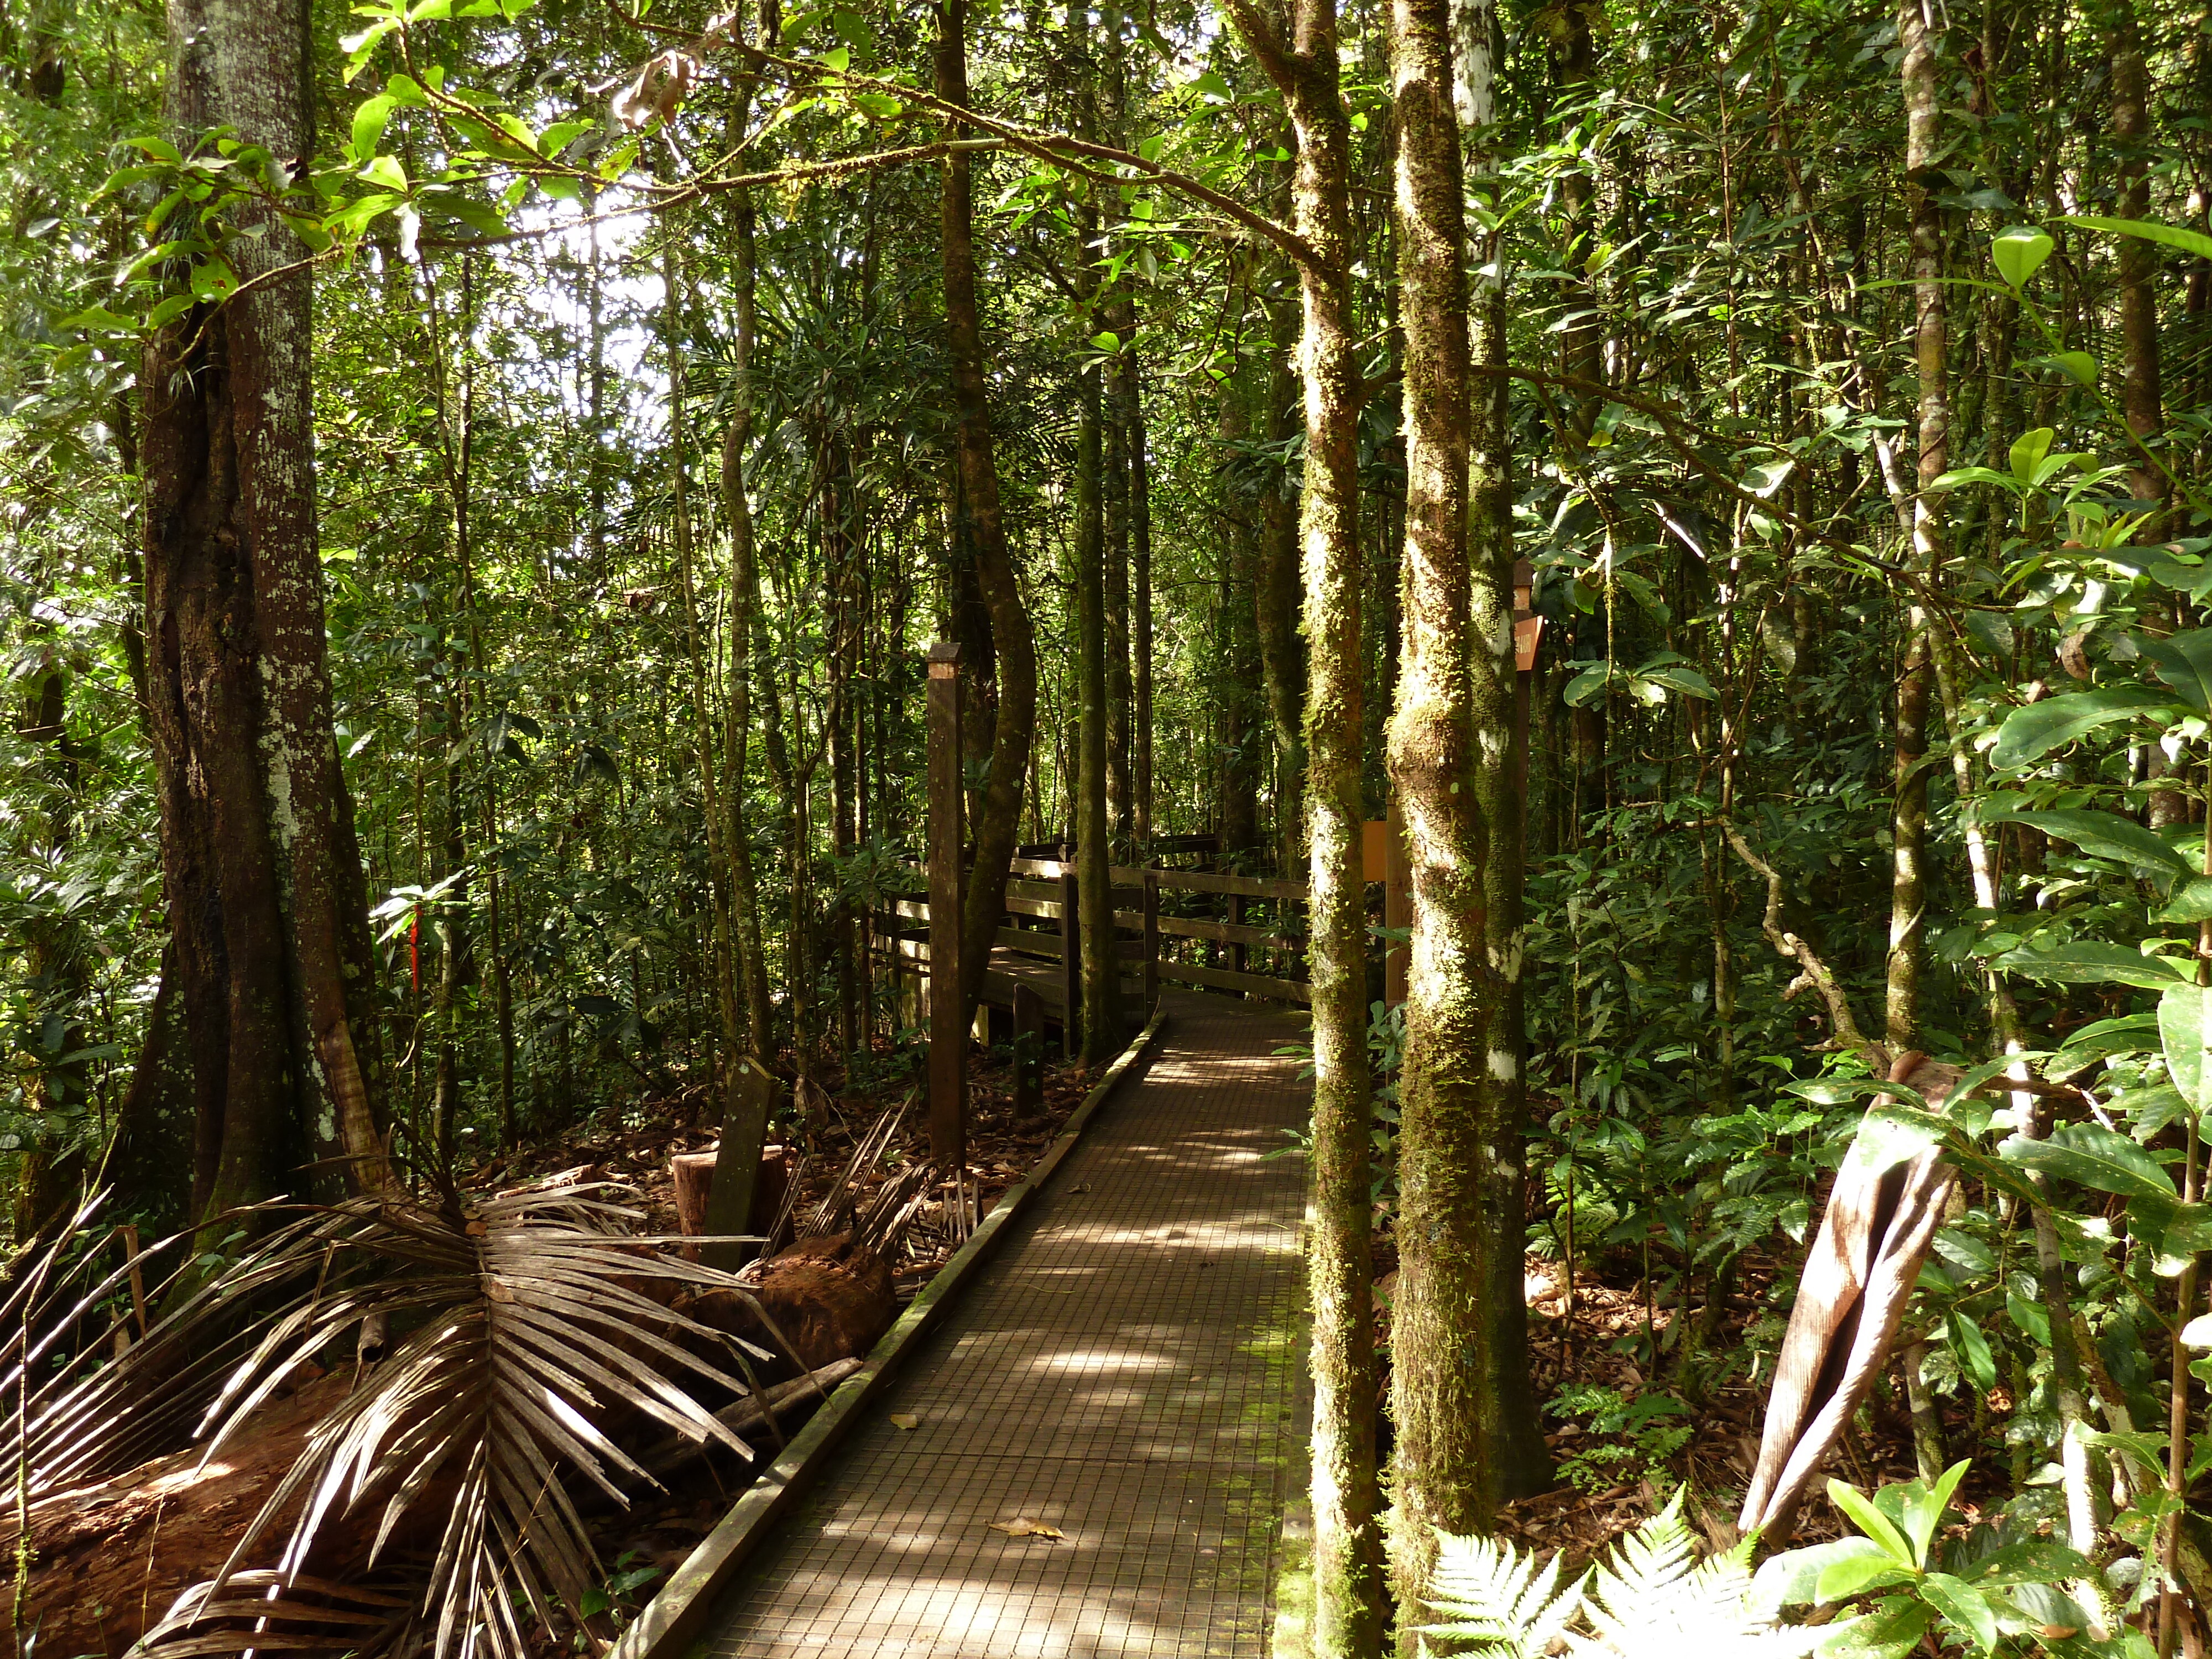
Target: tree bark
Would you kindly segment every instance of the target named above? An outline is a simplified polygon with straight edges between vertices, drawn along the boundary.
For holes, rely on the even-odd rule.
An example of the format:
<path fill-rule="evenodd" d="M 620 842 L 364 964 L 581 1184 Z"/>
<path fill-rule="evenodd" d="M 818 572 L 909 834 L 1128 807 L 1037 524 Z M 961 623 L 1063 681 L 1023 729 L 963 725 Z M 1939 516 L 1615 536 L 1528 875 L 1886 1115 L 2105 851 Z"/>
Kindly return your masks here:
<path fill-rule="evenodd" d="M 2163 425 L 2160 351 L 2155 295 L 2157 246 L 2132 236 L 2119 238 L 2120 320 L 2125 362 L 2122 410 L 2130 430 L 2142 443 L 2152 443 Z M 2134 0 L 2114 0 L 2109 13 L 2112 21 L 2112 137 L 2122 150 L 2118 167 L 2123 183 L 2118 216 L 2131 220 L 2148 219 L 2151 122 L 2148 77 Z M 2138 450 L 2130 454 L 2130 493 L 2138 501 L 2164 503 L 2169 493 L 2166 476 Z M 2160 540 L 2162 513 L 2154 512 L 2136 539 L 2146 544 Z"/>
<path fill-rule="evenodd" d="M 1939 580 L 1944 556 L 1941 497 L 1930 486 L 1948 467 L 1950 412 L 1946 364 L 1948 334 L 1941 213 L 1929 172 L 1937 159 L 1939 52 L 1922 0 L 1899 0 L 1900 83 L 1907 117 L 1906 176 L 1915 307 L 1915 350 L 1917 377 L 1917 486 L 1911 510 L 1909 567 Z M 1927 804 L 1926 728 L 1932 672 L 1927 637 L 1929 620 L 1917 599 L 1905 602 L 1905 646 L 1896 693 L 1897 723 L 1893 774 L 1892 902 L 1887 968 L 1886 1040 L 1893 1055 L 1917 1047 L 1925 940 Z"/>
<path fill-rule="evenodd" d="M 1304 862 L 1306 844 L 1304 802 L 1306 756 L 1302 725 L 1306 682 L 1304 645 L 1298 632 L 1299 515 L 1279 491 L 1270 489 L 1262 500 L 1260 561 L 1253 593 L 1275 765 L 1278 867 L 1285 875 L 1294 875 Z M 1278 349 L 1271 356 L 1265 434 L 1271 447 L 1285 444 L 1297 430 L 1296 380 L 1290 339 L 1293 306 L 1287 295 L 1269 311 Z"/>
<path fill-rule="evenodd" d="M 1256 0 L 1228 0 L 1235 26 L 1283 98 L 1297 138 L 1291 220 L 1310 254 L 1299 268 L 1302 323 L 1298 361 L 1304 396 L 1306 450 L 1299 532 L 1304 550 L 1304 624 L 1311 664 L 1304 729 L 1309 769 L 1306 811 L 1315 1079 L 1308 1272 L 1313 1407 L 1311 1482 L 1314 1531 L 1316 1656 L 1370 1655 L 1380 1650 L 1384 1608 L 1375 1460 L 1376 1382 L 1372 1349 L 1370 1167 L 1370 1081 L 1367 1047 L 1366 929 L 1362 871 L 1362 630 L 1356 474 L 1358 391 L 1351 289 L 1350 125 L 1340 85 L 1334 0 L 1295 0 L 1280 14 Z"/>
<path fill-rule="evenodd" d="M 976 574 L 990 617 L 998 668 L 998 693 L 989 775 L 981 812 L 971 828 L 975 854 L 963 910 L 962 1000 L 970 1018 L 981 998 L 1019 829 L 1036 716 L 1036 670 L 1034 632 L 1006 542 L 991 432 L 975 283 L 971 161 L 967 151 L 956 151 L 944 161 L 940 222 L 945 307 L 957 414 L 960 475 Z M 964 0 L 940 0 L 937 73 L 938 95 L 963 106 L 968 103 Z"/>
<path fill-rule="evenodd" d="M 361 1190 L 385 1185 L 365 885 L 334 738 L 314 512 L 309 281 L 301 247 L 265 204 L 243 200 L 226 210 L 241 232 L 227 249 L 246 290 L 221 307 L 197 307 L 149 340 L 145 358 L 145 562 L 149 690 L 165 874 L 202 1117 L 195 1210 L 201 1217 L 280 1191 L 307 1157 L 333 1159 Z M 169 127 L 183 144 L 220 124 L 291 166 L 308 149 L 307 23 L 302 1 L 180 0 L 170 9 Z"/>
<path fill-rule="evenodd" d="M 729 388 L 731 410 L 720 448 L 720 481 L 730 535 L 732 599 L 728 627 L 730 679 L 724 747 L 729 783 L 726 828 L 731 873 L 731 910 L 743 1022 L 742 1043 L 744 1053 L 763 1062 L 773 1054 L 772 1015 L 757 879 L 746 822 L 745 785 L 751 720 L 752 675 L 747 666 L 759 609 L 759 580 L 750 500 L 744 487 L 744 461 L 752 425 L 751 359 L 757 331 L 755 213 L 750 193 L 739 192 L 732 205 L 737 256 L 731 296 L 732 341 Z"/>

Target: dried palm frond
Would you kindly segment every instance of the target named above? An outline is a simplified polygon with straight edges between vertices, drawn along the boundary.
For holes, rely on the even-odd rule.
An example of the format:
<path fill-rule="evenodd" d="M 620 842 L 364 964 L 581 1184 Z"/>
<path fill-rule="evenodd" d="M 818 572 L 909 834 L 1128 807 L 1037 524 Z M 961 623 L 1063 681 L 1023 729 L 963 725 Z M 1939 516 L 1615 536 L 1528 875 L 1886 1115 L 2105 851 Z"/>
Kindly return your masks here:
<path fill-rule="evenodd" d="M 737 1280 L 664 1250 L 678 1242 L 641 1235 L 628 1188 L 600 1184 L 525 1190 L 435 1208 L 374 1197 L 301 1212 L 204 1279 L 128 1352 L 32 1390 L 27 1410 L 9 1421 L 34 1493 L 144 1462 L 191 1440 L 203 1465 L 253 1431 L 257 1413 L 285 1388 L 351 1354 L 363 1325 L 384 1327 L 386 1353 L 318 1424 L 213 1578 L 182 1597 L 141 1645 L 160 1659 L 222 1652 L 429 1651 L 438 1659 L 521 1659 L 530 1623 L 550 1623 L 557 1605 L 574 1610 L 603 1576 L 570 1487 L 626 1503 L 623 1489 L 658 1484 L 624 1445 L 669 1432 L 753 1455 L 711 1407 L 718 1396 L 757 1396 L 748 1358 L 771 1357 L 668 1309 L 678 1284 L 707 1285 L 754 1300 Z M 40 1368 L 53 1344 L 18 1334 L 9 1400 L 21 1385 L 24 1352 Z M 336 1581 L 380 1568 L 391 1592 L 356 1590 Z M 82 1285 L 74 1306 L 97 1309 L 104 1279 Z M 149 1435 L 140 1410 L 167 1428 Z"/>
<path fill-rule="evenodd" d="M 846 1230 L 854 1222 L 860 1182 L 877 1167 L 917 1096 L 911 1091 L 898 1105 L 886 1109 L 855 1145 L 845 1167 L 808 1218 L 798 1229 L 796 1236 L 799 1239 L 824 1236 Z"/>

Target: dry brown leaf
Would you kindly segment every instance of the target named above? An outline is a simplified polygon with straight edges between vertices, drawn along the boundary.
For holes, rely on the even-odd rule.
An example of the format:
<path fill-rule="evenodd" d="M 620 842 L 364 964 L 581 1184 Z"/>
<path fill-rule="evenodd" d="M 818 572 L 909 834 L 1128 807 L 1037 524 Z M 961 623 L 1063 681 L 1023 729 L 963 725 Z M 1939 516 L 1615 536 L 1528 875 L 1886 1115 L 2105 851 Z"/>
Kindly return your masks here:
<path fill-rule="evenodd" d="M 921 1419 L 917 1414 L 909 1413 L 895 1413 L 890 1414 L 889 1420 L 893 1426 L 904 1431 L 913 1431 L 920 1426 Z"/>
<path fill-rule="evenodd" d="M 991 1528 L 1000 1531 L 1011 1538 L 1039 1537 L 1053 1540 L 1062 1540 L 1066 1536 L 1062 1531 L 1048 1524 L 1025 1518 L 1018 1518 L 1012 1522 L 988 1523 Z"/>

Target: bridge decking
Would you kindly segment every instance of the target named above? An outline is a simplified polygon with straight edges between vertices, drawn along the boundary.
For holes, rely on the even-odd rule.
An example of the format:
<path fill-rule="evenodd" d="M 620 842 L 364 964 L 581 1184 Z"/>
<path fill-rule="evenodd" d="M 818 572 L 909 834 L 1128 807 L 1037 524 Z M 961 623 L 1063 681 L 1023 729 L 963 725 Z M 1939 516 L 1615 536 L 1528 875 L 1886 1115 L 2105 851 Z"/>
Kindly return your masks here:
<path fill-rule="evenodd" d="M 712 1659 L 1088 1659 L 1091 1656 L 1261 1656 L 1267 1651 L 1278 1534 L 1285 1498 L 1303 1484 L 1301 1232 L 1305 1172 L 1297 1158 L 1266 1159 L 1306 1117 L 1310 1088 L 1273 1050 L 1299 1033 L 1291 1018 L 1247 1013 L 1221 999 L 1167 993 L 1170 1018 L 1150 1065 L 1121 1086 L 1028 1213 L 720 1605 L 697 1652 Z M 993 1529 L 1024 1520 L 1060 1529 L 1061 1540 Z"/>

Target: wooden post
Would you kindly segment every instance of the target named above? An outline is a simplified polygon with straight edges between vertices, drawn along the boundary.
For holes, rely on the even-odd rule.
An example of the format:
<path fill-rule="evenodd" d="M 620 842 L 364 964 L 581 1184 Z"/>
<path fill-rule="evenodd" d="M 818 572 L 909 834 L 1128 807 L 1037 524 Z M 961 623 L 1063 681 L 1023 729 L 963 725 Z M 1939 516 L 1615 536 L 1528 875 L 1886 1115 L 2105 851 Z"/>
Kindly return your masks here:
<path fill-rule="evenodd" d="M 963 849 L 960 653 L 958 643 L 940 640 L 931 646 L 928 657 L 928 726 L 930 1015 L 930 1139 L 932 1160 L 939 1170 L 951 1173 L 964 1170 L 967 1132 L 966 1023 L 963 1019 L 959 971 L 963 853 Z"/>
<path fill-rule="evenodd" d="M 1063 1042 L 1066 1055 L 1073 1059 L 1079 1051 L 1080 955 L 1080 930 L 1078 884 L 1075 872 L 1064 863 L 1060 882 L 1060 897 L 1062 949 Z"/>
<path fill-rule="evenodd" d="M 1035 988 L 1026 981 L 1017 981 L 1013 994 L 1013 1011 L 1015 1069 L 1014 1111 L 1017 1120 L 1028 1121 L 1040 1115 L 1043 1109 L 1043 1000 Z"/>
<path fill-rule="evenodd" d="M 1142 884 L 1143 908 L 1143 960 L 1141 969 L 1141 993 L 1145 1018 L 1149 1018 L 1158 998 L 1160 941 L 1158 872 L 1147 866 L 1143 872 Z"/>
<path fill-rule="evenodd" d="M 752 1055 L 740 1056 L 733 1103 L 724 1120 L 702 1221 L 702 1231 L 710 1236 L 743 1235 L 750 1230 L 766 1130 L 775 1092 L 774 1079 Z M 734 1273 L 756 1254 L 750 1247 L 726 1243 L 703 1246 L 701 1257 L 709 1267 Z"/>
<path fill-rule="evenodd" d="M 1229 895 L 1225 905 L 1225 919 L 1231 926 L 1243 926 L 1245 917 L 1245 905 L 1243 895 Z M 1235 972 L 1243 973 L 1249 970 L 1248 947 L 1243 941 L 1237 941 L 1230 946 L 1231 965 Z"/>
<path fill-rule="evenodd" d="M 1385 834 L 1384 924 L 1388 929 L 1410 929 L 1412 923 L 1410 862 L 1405 844 L 1404 826 L 1398 798 L 1395 790 L 1390 796 Z M 1410 955 L 1410 940 L 1389 943 L 1385 953 L 1385 1000 L 1389 1005 L 1402 1004 L 1407 999 Z"/>

